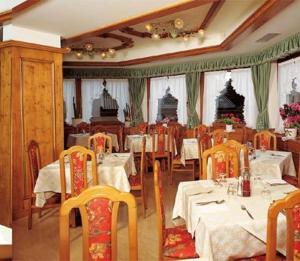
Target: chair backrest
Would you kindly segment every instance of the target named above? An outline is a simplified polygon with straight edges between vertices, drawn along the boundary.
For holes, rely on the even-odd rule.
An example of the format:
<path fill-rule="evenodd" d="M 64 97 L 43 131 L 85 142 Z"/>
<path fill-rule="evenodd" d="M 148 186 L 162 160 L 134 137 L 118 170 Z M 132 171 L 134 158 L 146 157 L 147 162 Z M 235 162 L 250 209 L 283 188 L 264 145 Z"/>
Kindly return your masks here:
<path fill-rule="evenodd" d="M 129 130 L 128 131 L 130 135 L 141 134 L 147 134 L 148 132 L 148 124 L 146 123 L 141 123 L 136 126 L 134 127 L 129 127 Z"/>
<path fill-rule="evenodd" d="M 88 148 L 93 150 L 96 154 L 99 153 L 105 153 L 106 151 L 107 146 L 108 148 L 108 152 L 111 153 L 112 153 L 112 138 L 109 136 L 103 133 L 97 133 L 89 137 L 88 144 Z"/>
<path fill-rule="evenodd" d="M 182 147 L 183 137 L 183 126 L 179 123 L 171 121 L 168 124 L 168 129 L 170 134 L 171 132 L 175 140 L 177 148 L 181 148 Z"/>
<path fill-rule="evenodd" d="M 218 175 L 222 173 L 227 175 L 225 176 L 230 177 L 238 177 L 239 175 L 239 159 L 236 150 L 229 148 L 226 145 L 222 144 L 213 147 L 203 152 L 202 159 L 202 167 L 203 179 L 207 179 L 208 169 L 207 171 L 208 165 L 208 159 L 211 158 L 211 167 L 212 179 L 216 179 Z"/>
<path fill-rule="evenodd" d="M 286 217 L 286 260 L 300 260 L 300 203 L 300 190 L 296 190 L 296 191 L 288 195 L 283 199 L 276 201 L 269 207 L 268 212 L 267 238 L 266 251 L 266 260 L 269 261 L 277 260 L 276 257 L 277 235 L 277 219 L 279 213 L 284 213 Z"/>
<path fill-rule="evenodd" d="M 261 146 L 264 146 L 265 149 L 270 150 L 277 150 L 277 142 L 276 135 L 271 132 L 267 130 L 256 133 L 254 136 L 254 142 L 253 142 L 255 150 L 256 149 L 261 149 Z"/>
<path fill-rule="evenodd" d="M 30 184 L 30 195 L 32 194 L 36 181 L 38 177 L 39 171 L 41 167 L 40 152 L 38 143 L 34 140 L 32 140 L 29 142 L 28 149 L 29 164 L 30 172 L 29 178 Z"/>
<path fill-rule="evenodd" d="M 212 146 L 211 136 L 207 134 L 204 134 L 198 138 L 198 149 L 199 167 L 199 177 L 202 177 L 202 156 L 204 151 L 209 149 L 213 147 Z"/>
<path fill-rule="evenodd" d="M 200 137 L 208 132 L 208 127 L 206 125 L 200 124 L 198 126 L 194 127 L 194 138 L 200 138 Z"/>
<path fill-rule="evenodd" d="M 66 178 L 66 171 L 69 170 L 70 183 L 71 187 L 71 197 L 77 196 L 84 190 L 88 187 L 87 161 L 89 157 L 91 160 L 91 165 L 92 185 L 98 185 L 97 167 L 95 153 L 92 151 L 85 148 L 81 146 L 73 146 L 67 150 L 61 151 L 59 159 L 60 169 L 61 191 L 61 202 L 64 202 L 66 198 L 66 193 L 68 181 L 67 183 Z M 70 168 L 65 168 L 68 166 Z"/>
<path fill-rule="evenodd" d="M 224 129 L 217 129 L 212 132 L 211 131 L 211 135 L 213 142 L 213 146 L 219 145 L 223 143 L 224 143 L 224 139 L 227 138 L 227 135 Z"/>
<path fill-rule="evenodd" d="M 243 144 L 244 142 L 245 144 L 246 138 L 246 129 L 243 125 L 242 127 L 234 127 L 234 131 L 228 133 L 227 136 L 228 139 L 235 140 Z"/>
<path fill-rule="evenodd" d="M 159 255 L 159 260 L 163 260 L 163 245 L 165 241 L 166 234 L 165 219 L 165 215 L 163 199 L 163 198 L 162 175 L 159 161 L 155 161 L 154 166 L 154 182 L 155 202 L 156 208 L 157 214 L 156 212 L 157 220 L 158 237 Z"/>
<path fill-rule="evenodd" d="M 94 186 L 81 193 L 78 197 L 69 199 L 62 204 L 60 211 L 60 261 L 70 261 L 70 243 L 69 220 L 69 215 L 72 209 L 79 208 L 82 221 L 82 230 L 83 256 L 82 260 L 86 261 L 91 260 L 117 260 L 117 221 L 119 206 L 120 202 L 124 202 L 128 208 L 128 227 L 129 249 L 129 260 L 138 261 L 137 230 L 137 211 L 135 198 L 132 194 L 125 192 L 121 192 L 112 187 L 106 186 Z"/>
<path fill-rule="evenodd" d="M 146 168 L 146 137 L 143 137 L 142 142 L 141 156 L 140 165 L 140 172 L 141 184 L 143 190 L 144 188 L 144 179 Z"/>
<path fill-rule="evenodd" d="M 161 125 L 156 127 L 154 133 L 150 136 L 152 136 L 152 153 L 155 154 L 163 154 L 167 151 L 169 151 L 169 135 L 168 128 L 165 127 Z"/>
<path fill-rule="evenodd" d="M 76 127 L 77 131 L 77 133 L 84 133 L 82 132 L 86 133 L 89 133 L 90 131 L 90 124 L 85 122 L 83 122 L 79 123 Z"/>
<path fill-rule="evenodd" d="M 236 151 L 238 155 L 239 159 L 241 159 L 241 152 L 243 157 L 243 165 L 245 169 L 249 169 L 249 156 L 248 149 L 247 145 L 239 143 L 238 141 L 234 140 L 227 140 L 225 144 L 224 142 L 224 145 L 235 150 L 237 150 Z"/>

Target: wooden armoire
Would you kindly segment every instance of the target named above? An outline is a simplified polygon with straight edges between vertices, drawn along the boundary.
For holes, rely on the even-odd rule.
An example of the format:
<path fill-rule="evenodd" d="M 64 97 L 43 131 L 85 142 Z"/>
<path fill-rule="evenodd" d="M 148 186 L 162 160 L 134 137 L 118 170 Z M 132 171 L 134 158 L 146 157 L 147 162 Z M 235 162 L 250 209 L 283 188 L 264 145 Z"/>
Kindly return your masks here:
<path fill-rule="evenodd" d="M 46 165 L 58 158 L 59 154 L 63 149 L 63 100 L 62 77 L 62 60 L 63 50 L 59 48 L 49 47 L 40 45 L 14 41 L 9 41 L 0 43 L 0 144 L 0 196 L 1 202 L 0 223 L 10 227 L 12 220 L 25 215 L 29 202 L 28 180 L 29 170 L 29 165 L 27 151 L 28 144 L 31 139 L 36 140 L 40 146 L 42 166 Z"/>

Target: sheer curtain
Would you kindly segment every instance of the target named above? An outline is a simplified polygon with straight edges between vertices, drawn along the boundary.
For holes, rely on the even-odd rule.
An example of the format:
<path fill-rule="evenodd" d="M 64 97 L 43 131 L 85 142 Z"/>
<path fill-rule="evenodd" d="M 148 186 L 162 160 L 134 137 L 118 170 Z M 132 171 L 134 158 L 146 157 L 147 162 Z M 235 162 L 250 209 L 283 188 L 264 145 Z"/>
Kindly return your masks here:
<path fill-rule="evenodd" d="M 202 119 L 203 124 L 208 125 L 213 125 L 211 124 L 215 121 L 216 109 L 216 98 L 220 95 L 220 91 L 224 89 L 225 88 L 226 78 L 226 71 L 216 71 L 212 72 L 206 72 L 204 75 L 204 92 L 203 97 L 203 121 Z"/>
<path fill-rule="evenodd" d="M 127 79 L 108 79 L 107 82 L 106 88 L 113 98 L 117 100 L 119 106 L 118 115 L 118 120 L 122 122 L 126 121 L 125 120 L 123 110 L 124 109 L 126 108 L 126 103 L 130 104 L 129 101 L 128 81 Z"/>
<path fill-rule="evenodd" d="M 81 90 L 82 98 L 82 117 L 83 121 L 88 122 L 89 122 L 91 117 L 92 117 L 92 104 L 94 99 L 100 98 L 101 92 L 102 94 L 103 86 L 102 84 L 103 80 L 101 79 L 83 79 L 82 82 Z"/>
<path fill-rule="evenodd" d="M 297 59 L 293 59 L 286 62 L 280 63 L 278 65 L 278 88 L 279 104 L 280 108 L 283 104 L 289 103 L 287 99 L 287 95 L 292 91 L 292 84 L 293 86 L 297 92 L 300 92 L 300 58 L 295 58 Z M 278 116 L 280 119 L 278 128 L 283 128 L 283 122 L 280 117 L 280 116 Z M 294 78 L 294 82 L 293 84 L 293 80 Z M 278 114 L 279 115 L 279 111 Z"/>
<path fill-rule="evenodd" d="M 231 73 L 232 85 L 236 91 L 238 93 L 244 96 L 245 97 L 244 108 L 244 116 L 247 127 L 256 128 L 256 121 L 258 113 L 258 110 L 255 97 L 254 90 L 251 73 L 251 69 L 249 68 L 245 68 L 247 69 L 240 69 L 232 70 Z"/>
<path fill-rule="evenodd" d="M 65 122 L 69 123 L 70 125 L 72 122 L 72 118 L 74 117 L 73 102 L 73 96 L 76 100 L 75 81 L 75 79 L 64 79 L 63 82 L 63 89 L 64 107 L 64 116 Z"/>
<path fill-rule="evenodd" d="M 182 124 L 187 124 L 187 107 L 186 103 L 187 101 L 186 86 L 185 75 L 179 75 L 177 76 L 163 77 L 155 78 L 151 78 L 150 83 L 150 95 L 149 118 L 149 123 L 155 123 L 157 118 L 158 108 L 158 99 L 164 96 L 168 87 L 170 87 L 170 92 L 174 97 L 178 99 L 177 113 L 178 117 L 178 122 Z"/>
<path fill-rule="evenodd" d="M 94 99 L 100 98 L 104 87 L 103 84 L 103 79 L 86 79 L 82 81 L 82 114 L 83 121 L 88 122 L 92 116 L 92 104 Z M 126 106 L 127 102 L 129 105 L 128 83 L 128 79 L 106 79 L 107 84 L 106 87 L 108 91 L 113 98 L 117 100 L 119 106 L 118 115 L 118 120 L 124 122 L 124 115 L 123 110 Z"/>

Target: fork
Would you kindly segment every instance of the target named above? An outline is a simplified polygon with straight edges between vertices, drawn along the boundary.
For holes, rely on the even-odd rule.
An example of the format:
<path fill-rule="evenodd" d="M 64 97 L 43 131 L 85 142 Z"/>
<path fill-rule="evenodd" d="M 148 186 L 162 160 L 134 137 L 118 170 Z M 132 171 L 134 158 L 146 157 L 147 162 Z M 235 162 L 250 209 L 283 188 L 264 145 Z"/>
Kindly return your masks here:
<path fill-rule="evenodd" d="M 252 219 L 254 219 L 254 218 L 251 214 L 247 209 L 245 205 L 241 205 L 241 209 L 247 212 L 248 216 Z"/>
<path fill-rule="evenodd" d="M 212 203 L 221 204 L 225 202 L 225 200 L 216 200 L 212 201 L 202 202 L 197 202 L 196 205 L 202 205 L 200 206 L 210 204 Z"/>

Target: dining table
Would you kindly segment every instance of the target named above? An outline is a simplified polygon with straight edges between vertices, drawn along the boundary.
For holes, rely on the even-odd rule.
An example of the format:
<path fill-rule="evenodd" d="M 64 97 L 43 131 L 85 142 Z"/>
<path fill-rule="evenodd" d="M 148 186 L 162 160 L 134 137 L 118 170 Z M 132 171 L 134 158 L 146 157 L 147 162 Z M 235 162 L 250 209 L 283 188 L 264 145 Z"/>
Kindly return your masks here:
<path fill-rule="evenodd" d="M 88 133 L 78 133 L 76 134 L 69 134 L 67 141 L 67 146 L 68 148 L 73 146 L 75 145 L 79 145 L 88 148 L 88 142 L 90 136 L 92 136 Z M 116 150 L 114 151 L 119 152 L 119 147 L 118 138 L 116 134 L 110 133 L 105 134 L 109 136 L 112 138 L 112 147 Z"/>
<path fill-rule="evenodd" d="M 109 185 L 114 187 L 121 191 L 126 192 L 130 192 L 131 187 L 128 178 L 131 175 L 136 175 L 136 171 L 133 154 L 131 153 L 113 153 L 109 154 L 105 154 L 101 164 L 99 161 L 97 164 L 97 173 L 98 177 L 99 185 Z M 55 193 L 61 193 L 60 170 L 59 161 L 57 160 L 39 170 L 39 174 L 34 188 L 34 192 L 36 195 L 36 200 L 35 205 L 38 207 L 42 207 L 46 202 L 47 198 L 51 197 Z M 69 193 L 71 192 L 70 176 L 70 166 L 68 162 L 65 163 L 66 183 L 66 192 Z M 89 160 L 87 163 L 87 170 L 88 182 L 90 185 L 92 180 L 91 169 L 91 163 Z"/>
<path fill-rule="evenodd" d="M 176 224 L 177 217 L 184 218 L 188 232 L 195 238 L 195 242 L 196 252 L 201 256 L 199 260 L 214 261 L 224 261 L 257 256 L 266 253 L 266 233 L 268 208 L 273 201 L 283 198 L 289 193 L 297 189 L 297 188 L 281 180 L 273 179 L 265 180 L 261 184 L 256 180 L 251 180 L 258 183 L 252 186 L 252 192 L 250 197 L 241 197 L 236 195 L 228 195 L 227 192 L 229 184 L 237 185 L 237 181 L 234 177 L 225 180 L 224 184 L 217 184 L 212 180 L 204 180 L 183 182 L 179 183 L 174 206 L 172 218 Z M 285 256 L 286 223 L 284 214 L 279 214 L 278 219 L 277 232 L 277 250 Z"/>
<path fill-rule="evenodd" d="M 12 228 L 6 226 L 0 225 L 0 260 L 7 260 L 11 258 L 12 256 Z"/>

